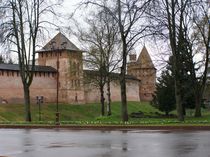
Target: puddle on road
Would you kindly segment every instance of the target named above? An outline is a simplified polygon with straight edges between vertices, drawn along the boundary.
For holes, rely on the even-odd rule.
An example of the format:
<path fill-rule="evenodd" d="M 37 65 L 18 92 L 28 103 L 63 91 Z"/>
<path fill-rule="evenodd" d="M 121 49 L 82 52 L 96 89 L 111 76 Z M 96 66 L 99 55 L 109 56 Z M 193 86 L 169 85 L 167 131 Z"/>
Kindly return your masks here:
<path fill-rule="evenodd" d="M 68 147 L 76 147 L 78 146 L 74 143 L 51 143 L 50 146 L 45 147 L 48 148 L 55 148 Z"/>

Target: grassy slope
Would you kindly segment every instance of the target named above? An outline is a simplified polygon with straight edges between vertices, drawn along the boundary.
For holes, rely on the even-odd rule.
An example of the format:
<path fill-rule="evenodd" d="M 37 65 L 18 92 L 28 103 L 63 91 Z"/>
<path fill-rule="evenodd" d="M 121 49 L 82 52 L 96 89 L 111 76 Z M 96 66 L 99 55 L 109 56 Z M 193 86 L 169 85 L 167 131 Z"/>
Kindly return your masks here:
<path fill-rule="evenodd" d="M 113 102 L 112 105 L 112 116 L 108 117 L 100 117 L 100 104 L 73 105 L 65 104 L 59 104 L 59 110 L 61 114 L 61 119 L 59 119 L 65 123 L 71 123 L 77 121 L 84 121 L 94 123 L 100 123 L 98 122 L 107 123 L 118 124 L 120 121 L 120 115 L 121 111 L 119 102 Z M 14 121 L 24 121 L 24 105 L 0 105 L 0 122 L 2 123 Z M 176 124 L 179 122 L 174 118 L 144 118 L 138 119 L 134 118 L 130 118 L 130 123 L 133 124 Z M 129 113 L 133 112 L 142 111 L 146 115 L 151 115 L 155 112 L 160 112 L 151 106 L 147 103 L 141 102 L 143 103 L 135 102 L 128 102 L 128 109 Z M 204 116 L 200 118 L 195 118 L 189 115 L 193 115 L 193 111 L 188 111 L 188 117 L 186 119 L 185 123 L 194 124 L 210 124 L 210 111 L 204 109 L 203 114 Z M 42 121 L 55 121 L 55 115 L 56 107 L 53 103 L 49 105 L 42 105 Z M 32 105 L 31 107 L 32 113 L 32 117 L 33 121 L 38 121 L 39 116 L 38 111 L 38 105 Z"/>

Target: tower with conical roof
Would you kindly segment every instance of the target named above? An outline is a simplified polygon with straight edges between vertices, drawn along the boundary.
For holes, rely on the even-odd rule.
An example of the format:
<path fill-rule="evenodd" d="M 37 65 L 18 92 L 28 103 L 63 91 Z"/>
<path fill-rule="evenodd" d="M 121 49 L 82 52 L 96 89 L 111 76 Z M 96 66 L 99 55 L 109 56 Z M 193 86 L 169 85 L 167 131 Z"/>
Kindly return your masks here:
<path fill-rule="evenodd" d="M 133 59 L 137 58 L 133 56 L 134 55 L 133 53 L 130 57 L 130 61 L 127 66 L 127 73 L 136 77 L 141 81 L 139 88 L 139 92 L 140 100 L 143 101 L 151 101 L 153 97 L 151 96 L 153 95 L 155 90 L 156 76 L 156 69 L 147 50 L 146 46 L 144 46 L 137 60 L 136 61 Z"/>
<path fill-rule="evenodd" d="M 38 64 L 41 65 L 46 66 L 50 66 L 56 69 L 58 68 L 59 81 L 59 102 L 72 103 L 81 102 L 79 103 L 84 102 L 83 71 L 83 66 L 82 51 L 78 48 L 67 38 L 61 33 L 58 33 L 55 37 L 50 40 L 41 50 L 37 51 L 38 55 Z M 57 66 L 58 63 L 58 67 Z"/>

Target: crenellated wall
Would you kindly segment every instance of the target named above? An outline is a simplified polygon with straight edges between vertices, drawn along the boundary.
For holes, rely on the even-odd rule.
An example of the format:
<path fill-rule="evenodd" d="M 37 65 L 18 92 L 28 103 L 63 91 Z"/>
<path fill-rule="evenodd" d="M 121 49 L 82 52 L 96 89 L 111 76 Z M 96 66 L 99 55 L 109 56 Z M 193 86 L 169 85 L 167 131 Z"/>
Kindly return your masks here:
<path fill-rule="evenodd" d="M 24 101 L 24 96 L 22 83 L 21 78 L 19 75 L 19 72 L 15 71 L 5 71 L 0 70 L 0 103 L 7 103 L 14 104 L 23 103 Z M 56 100 L 56 75 L 55 73 L 37 72 L 36 72 L 31 86 L 30 87 L 31 102 L 36 104 L 36 96 L 44 96 L 44 100 L 46 103 L 55 102 Z"/>
<path fill-rule="evenodd" d="M 78 103 L 83 103 L 100 102 L 100 93 L 98 89 L 92 84 L 85 84 L 86 80 L 84 77 L 83 58 L 82 51 L 80 50 L 63 35 L 59 33 L 50 41 L 39 51 L 37 51 L 38 55 L 37 61 L 38 65 L 34 77 L 30 90 L 31 99 L 32 103 L 36 103 L 36 96 L 44 96 L 45 100 L 44 99 L 45 103 L 56 103 L 57 93 L 57 76 L 59 76 L 58 83 L 59 98 L 58 103 L 71 103 L 73 104 Z M 0 103 L 4 102 L 12 104 L 15 103 L 23 103 L 24 97 L 22 83 L 20 76 L 19 77 L 18 67 L 14 68 L 10 65 L 1 65 L 0 76 Z M 145 75 L 139 76 L 145 72 L 140 69 L 132 70 L 136 68 L 128 65 L 128 74 L 131 74 L 137 77 L 131 77 L 126 80 L 127 90 L 127 101 L 140 101 L 141 92 L 145 87 L 148 92 L 151 95 L 153 91 L 153 86 L 149 87 L 150 83 L 154 84 L 155 80 L 155 75 L 152 75 L 152 77 L 145 77 Z M 111 97 L 112 101 L 121 101 L 121 94 L 119 80 L 119 76 L 118 79 L 111 82 Z M 90 76 L 95 76 L 94 71 L 90 71 Z M 40 71 L 44 69 L 46 70 L 44 73 Z M 152 68 L 155 73 L 155 69 L 153 66 Z M 105 93 L 105 97 L 107 97 L 106 92 Z M 114 74 L 118 76 L 120 74 Z M 141 86 L 140 83 L 139 78 L 141 81 Z M 142 89 L 142 85 L 145 85 Z M 136 58 L 131 58 L 134 60 Z M 106 86 L 104 90 L 106 91 Z M 145 95 L 145 90 L 143 94 Z"/>

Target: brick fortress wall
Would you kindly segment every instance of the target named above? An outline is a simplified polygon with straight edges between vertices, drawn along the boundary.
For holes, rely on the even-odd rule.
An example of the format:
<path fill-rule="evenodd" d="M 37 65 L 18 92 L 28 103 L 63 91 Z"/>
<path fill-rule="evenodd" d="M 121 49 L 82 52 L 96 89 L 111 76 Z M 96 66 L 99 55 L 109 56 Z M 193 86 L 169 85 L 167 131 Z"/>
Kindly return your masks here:
<path fill-rule="evenodd" d="M 37 71 L 34 76 L 32 84 L 30 88 L 31 93 L 30 94 L 32 103 L 35 103 L 36 96 L 44 96 L 46 103 L 52 102 L 56 103 L 57 81 L 57 75 L 56 71 L 57 67 L 57 61 L 58 59 L 59 85 L 59 103 L 83 103 L 100 102 L 100 93 L 98 89 L 92 84 L 85 84 L 84 72 L 83 67 L 83 60 L 82 51 L 80 50 L 63 35 L 59 33 L 39 51 L 37 51 L 38 55 L 38 65 L 43 66 L 48 66 L 54 69 L 54 73 L 52 72 L 41 72 Z M 126 83 L 127 87 L 127 100 L 130 101 L 150 101 L 155 90 L 155 86 L 156 70 L 148 53 L 145 47 L 144 47 L 137 61 L 135 55 L 131 56 L 131 59 L 135 61 L 128 64 L 128 74 L 134 76 L 136 79 L 127 79 Z M 18 71 L 11 71 L 3 69 L 5 70 L 0 70 L 0 103 L 4 101 L 11 104 L 16 103 L 23 103 L 24 98 L 21 78 L 20 77 Z M 111 82 L 111 95 L 112 101 L 121 101 L 121 94 L 119 80 L 115 80 Z M 91 75 L 95 75 L 92 72 Z"/>
<path fill-rule="evenodd" d="M 23 103 L 24 101 L 24 96 L 22 83 L 20 75 L 18 71 L 12 71 L 0 70 L 0 103 L 5 103 L 14 104 Z M 34 74 L 34 78 L 30 89 L 31 102 L 36 104 L 36 96 L 44 96 L 45 99 L 44 99 L 46 103 L 53 102 L 55 102 L 56 94 L 56 75 L 55 73 L 37 72 Z"/>
<path fill-rule="evenodd" d="M 127 100 L 130 101 L 140 101 L 139 92 L 139 84 L 140 82 L 136 80 L 126 80 Z M 98 88 L 93 84 L 85 84 L 85 101 L 86 103 L 95 102 L 100 102 L 100 92 Z M 115 80 L 110 83 L 111 95 L 111 101 L 121 101 L 121 92 L 120 87 L 119 80 Z M 107 100 L 107 86 L 105 85 L 104 91 L 105 101 Z"/>

